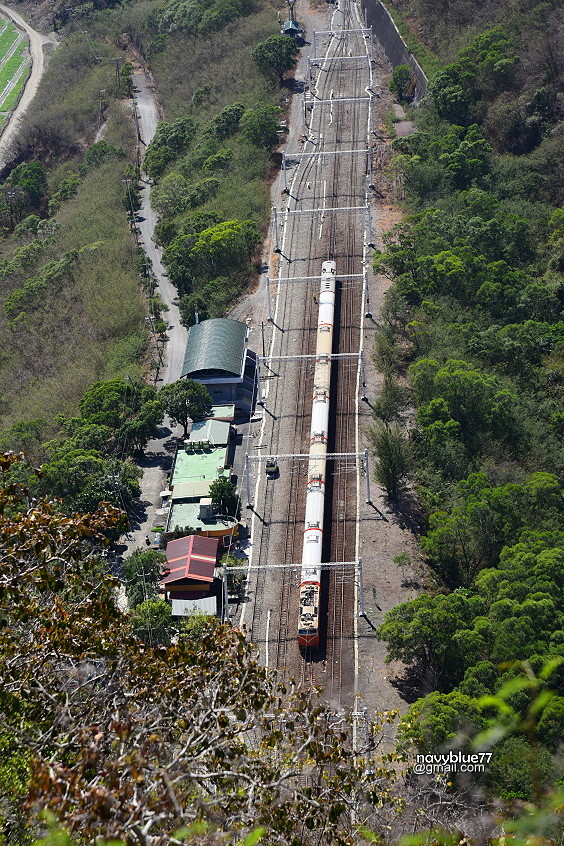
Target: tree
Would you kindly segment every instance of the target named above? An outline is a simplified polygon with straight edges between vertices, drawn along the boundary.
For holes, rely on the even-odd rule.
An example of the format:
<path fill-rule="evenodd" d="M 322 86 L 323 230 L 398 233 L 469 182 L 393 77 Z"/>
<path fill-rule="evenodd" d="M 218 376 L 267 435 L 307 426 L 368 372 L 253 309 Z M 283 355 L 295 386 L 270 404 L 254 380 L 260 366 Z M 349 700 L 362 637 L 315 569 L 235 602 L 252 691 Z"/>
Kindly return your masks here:
<path fill-rule="evenodd" d="M 399 735 L 402 740 L 414 743 L 420 752 L 436 752 L 454 746 L 466 750 L 470 749 L 470 740 L 486 728 L 487 722 L 477 700 L 456 691 L 446 694 L 435 692 L 415 702 L 400 722 Z"/>
<path fill-rule="evenodd" d="M 9 184 L 20 187 L 25 193 L 27 204 L 30 208 L 38 209 L 42 203 L 48 188 L 47 181 L 47 172 L 44 165 L 38 161 L 23 162 L 15 167 L 11 172 L 8 179 Z"/>
<path fill-rule="evenodd" d="M 269 75 L 273 73 L 278 77 L 281 84 L 285 73 L 291 70 L 295 67 L 299 53 L 299 49 L 295 41 L 291 38 L 287 36 L 282 36 L 274 35 L 269 37 L 255 46 L 251 54 L 253 59 L 261 71 Z"/>
<path fill-rule="evenodd" d="M 482 657 L 481 653 L 486 647 L 484 643 L 475 643 L 471 652 L 467 642 L 457 642 L 456 634 L 472 625 L 475 617 L 479 616 L 485 607 L 482 599 L 464 591 L 458 591 L 448 595 L 422 596 L 396 606 L 386 613 L 385 622 L 378 628 L 378 637 L 388 643 L 387 661 L 398 660 L 411 665 L 423 689 L 437 688 L 441 691 L 447 692 L 462 679 L 465 667 Z"/>
<path fill-rule="evenodd" d="M 384 374 L 384 378 L 382 388 L 379 396 L 374 405 L 374 415 L 385 423 L 393 423 L 397 422 L 408 403 L 408 395 L 406 389 L 399 385 L 393 374 L 387 369 Z"/>
<path fill-rule="evenodd" d="M 246 580 L 246 574 L 243 568 L 243 560 L 237 556 L 226 553 L 220 558 L 220 565 L 227 570 L 227 586 L 230 593 L 235 593 L 240 596 L 244 589 L 244 584 Z"/>
<path fill-rule="evenodd" d="M 135 636 L 151 646 L 163 645 L 167 646 L 171 644 L 171 639 L 177 628 L 172 619 L 172 613 L 171 606 L 165 600 L 158 599 L 146 599 L 135 607 L 131 616 L 132 629 Z"/>
<path fill-rule="evenodd" d="M 397 501 L 405 489 L 409 472 L 410 460 L 410 453 L 409 446 L 400 429 L 397 425 L 370 427 L 367 431 L 374 453 L 378 460 L 375 472 L 376 479 L 382 486 L 392 501 Z"/>
<path fill-rule="evenodd" d="M 87 390 L 79 403 L 81 416 L 60 421 L 66 434 L 75 437 L 85 425 L 92 425 L 109 427 L 112 436 L 106 445 L 106 451 L 122 454 L 138 448 L 142 448 L 150 438 L 155 436 L 163 415 L 163 410 L 155 388 L 138 381 L 114 379 L 107 381 L 93 383 Z"/>
<path fill-rule="evenodd" d="M 122 66 L 120 69 L 120 83 L 123 87 L 128 98 L 132 95 L 133 85 L 134 66 L 131 62 L 127 61 Z"/>
<path fill-rule="evenodd" d="M 205 416 L 210 413 L 212 405 L 212 398 L 207 388 L 203 385 L 193 380 L 187 379 L 182 379 L 176 382 L 163 386 L 159 394 L 160 399 L 166 412 L 170 417 L 174 425 L 179 424 L 183 425 L 183 437 L 186 438 L 188 433 L 188 422 Z"/>
<path fill-rule="evenodd" d="M 396 95 L 399 100 L 406 99 L 408 91 L 409 85 L 414 75 L 413 69 L 409 65 L 403 64 L 395 67 L 393 71 L 391 80 L 389 85 L 390 91 Z"/>
<path fill-rule="evenodd" d="M 217 618 L 203 613 L 192 613 L 183 619 L 179 627 L 179 638 L 183 641 L 189 642 L 195 649 L 198 649 L 203 638 L 219 625 Z"/>
<path fill-rule="evenodd" d="M 124 561 L 124 572 L 126 580 L 126 591 L 129 608 L 132 609 L 148 599 L 155 599 L 157 595 L 157 586 L 163 573 L 166 555 L 156 550 L 149 550 L 137 549 Z"/>
<path fill-rule="evenodd" d="M 372 752 L 370 761 L 349 753 L 349 721 L 301 692 L 289 691 L 258 664 L 252 647 L 239 631 L 217 624 L 203 630 L 197 646 L 187 639 L 170 646 L 143 644 L 133 636 L 129 617 L 122 614 L 116 604 L 116 580 L 100 572 L 98 561 L 109 531 L 121 525 L 115 509 L 104 508 L 94 515 L 63 517 L 52 502 L 30 502 L 25 488 L 0 486 L 0 613 L 7 624 L 0 628 L 0 733 L 10 737 L 10 750 L 28 750 L 12 780 L 20 778 L 26 798 L 25 834 L 32 842 L 39 826 L 38 815 L 46 805 L 72 841 L 94 842 L 111 840 L 155 846 L 168 846 L 181 828 L 192 830 L 191 843 L 239 842 L 258 827 L 268 830 L 269 842 L 285 846 L 298 841 L 313 846 L 322 830 L 327 846 L 361 844 L 351 813 L 352 807 L 367 823 L 376 823 L 384 807 L 396 807 L 388 789 L 395 776 L 391 766 Z M 164 637 L 170 627 L 161 602 L 150 625 L 141 604 L 134 613 L 141 632 L 150 640 L 153 622 L 162 623 Z M 17 459 L 0 457 L 0 471 L 7 472 Z M 299 775 L 307 768 L 308 786 L 302 788 Z M 375 726 L 368 731 L 376 744 L 380 732 Z"/>
<path fill-rule="evenodd" d="M 48 447 L 49 458 L 42 466 L 41 476 L 38 484 L 41 492 L 61 497 L 70 511 L 74 509 L 84 512 L 95 512 L 100 502 L 111 502 L 117 507 L 128 508 L 140 492 L 138 480 L 142 472 L 132 463 L 106 457 L 96 450 L 75 448 L 67 442 Z"/>
<path fill-rule="evenodd" d="M 212 499 L 212 505 L 217 514 L 222 514 L 237 518 L 240 513 L 241 504 L 236 485 L 225 477 L 220 477 L 213 482 L 210 486 L 209 495 Z"/>
<path fill-rule="evenodd" d="M 181 232 L 164 250 L 163 259 L 171 280 L 183 294 L 190 294 L 195 281 L 208 282 L 224 275 L 230 279 L 248 269 L 250 258 L 255 248 L 260 241 L 260 234 L 254 222 L 250 220 L 228 220 L 202 229 L 198 226 L 192 230 Z"/>
<path fill-rule="evenodd" d="M 270 150 L 279 144 L 278 128 L 282 111 L 279 107 L 275 106 L 266 105 L 247 110 L 243 115 L 241 119 L 241 130 L 245 137 L 255 146 L 260 148 L 264 147 Z"/>

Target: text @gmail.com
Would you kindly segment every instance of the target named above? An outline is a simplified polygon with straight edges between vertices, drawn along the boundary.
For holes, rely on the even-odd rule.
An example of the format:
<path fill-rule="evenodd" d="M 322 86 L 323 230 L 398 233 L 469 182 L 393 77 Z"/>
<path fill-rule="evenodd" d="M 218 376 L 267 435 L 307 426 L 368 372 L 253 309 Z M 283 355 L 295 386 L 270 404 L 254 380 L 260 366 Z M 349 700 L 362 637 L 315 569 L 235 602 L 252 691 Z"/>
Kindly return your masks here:
<path fill-rule="evenodd" d="M 492 756 L 492 752 L 466 753 L 451 751 L 447 753 L 438 753 L 418 754 L 412 768 L 413 773 L 422 774 L 475 773 L 483 773 Z"/>

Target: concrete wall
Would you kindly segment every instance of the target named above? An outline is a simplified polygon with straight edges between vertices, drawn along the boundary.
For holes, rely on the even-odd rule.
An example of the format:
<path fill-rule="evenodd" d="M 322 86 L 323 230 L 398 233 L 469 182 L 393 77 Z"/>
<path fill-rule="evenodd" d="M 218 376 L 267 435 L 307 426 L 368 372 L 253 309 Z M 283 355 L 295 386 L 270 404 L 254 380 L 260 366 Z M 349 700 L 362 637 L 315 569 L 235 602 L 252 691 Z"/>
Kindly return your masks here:
<path fill-rule="evenodd" d="M 421 68 L 406 46 L 393 21 L 387 10 L 379 0 L 361 0 L 361 7 L 366 26 L 372 26 L 374 36 L 382 46 L 387 57 L 393 67 L 406 63 L 412 67 L 416 75 L 415 101 L 420 100 L 427 92 L 427 79 Z"/>

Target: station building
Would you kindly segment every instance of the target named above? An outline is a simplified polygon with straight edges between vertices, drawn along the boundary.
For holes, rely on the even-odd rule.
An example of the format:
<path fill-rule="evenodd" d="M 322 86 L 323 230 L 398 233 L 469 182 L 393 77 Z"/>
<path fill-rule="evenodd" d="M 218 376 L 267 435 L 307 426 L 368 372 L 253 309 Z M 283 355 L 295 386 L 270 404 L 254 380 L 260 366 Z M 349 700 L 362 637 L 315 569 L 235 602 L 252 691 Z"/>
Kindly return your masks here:
<path fill-rule="evenodd" d="M 227 318 L 203 320 L 189 328 L 181 377 L 191 379 L 203 384 L 208 388 L 214 404 L 219 405 L 233 404 L 238 412 L 248 415 L 252 412 L 256 396 L 257 358 L 256 354 L 248 348 L 248 329 L 245 323 Z"/>
<path fill-rule="evenodd" d="M 178 528 L 191 528 L 203 536 L 221 539 L 228 544 L 238 522 L 232 516 L 215 513 L 209 496 L 211 484 L 219 478 L 229 479 L 231 474 L 229 466 L 229 446 L 231 431 L 231 424 L 225 420 L 210 418 L 193 423 L 190 434 L 176 454 L 168 486 L 161 493 L 163 508 L 167 518 L 164 526 L 165 532 L 171 532 Z"/>

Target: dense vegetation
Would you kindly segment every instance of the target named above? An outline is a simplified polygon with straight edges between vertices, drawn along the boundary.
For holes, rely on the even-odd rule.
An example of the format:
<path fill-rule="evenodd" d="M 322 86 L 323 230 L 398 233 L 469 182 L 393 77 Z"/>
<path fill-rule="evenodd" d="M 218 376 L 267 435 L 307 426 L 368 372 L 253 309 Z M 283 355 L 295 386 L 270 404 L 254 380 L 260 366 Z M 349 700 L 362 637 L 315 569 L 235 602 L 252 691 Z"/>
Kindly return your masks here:
<path fill-rule="evenodd" d="M 3 345 L 0 361 L 0 410 L 5 428 L 16 422 L 40 417 L 50 423 L 57 413 L 71 412 L 83 392 L 93 380 L 110 376 L 139 377 L 146 341 L 137 257 L 122 204 L 124 188 L 122 181 L 129 166 L 122 145 L 102 142 L 91 147 L 87 154 L 49 171 L 39 161 L 17 165 L 4 185 L 5 206 L 0 208 L 4 229 L 0 263 L 0 323 Z M 131 128 L 120 110 L 116 109 L 108 127 L 107 139 L 131 143 Z"/>
<path fill-rule="evenodd" d="M 378 807 L 394 809 L 387 782 L 394 776 L 386 762 L 375 773 L 360 758 L 353 761 L 344 747 L 347 730 L 344 720 L 271 682 L 241 632 L 198 622 L 200 638 L 187 636 L 168 648 L 144 646 L 132 636 L 130 625 L 116 607 L 116 581 L 102 573 L 106 539 L 124 519 L 108 505 L 87 517 L 61 515 L 56 504 L 31 499 L 25 488 L 1 484 L 0 495 L 1 614 L 4 621 L 0 638 L 1 687 L 0 722 L 5 753 L 0 771 L 2 794 L 0 809 L 3 842 L 29 843 L 41 826 L 34 814 L 46 805 L 63 821 L 76 844 L 116 838 L 122 843 L 158 846 L 175 842 L 212 843 L 223 830 L 222 842 L 235 844 L 250 831 L 268 832 L 268 843 L 316 843 L 322 830 L 324 843 L 361 843 L 351 809 L 364 821 L 379 819 Z M 298 774 L 316 769 L 308 788 L 300 788 Z M 1 470 L 13 472 L 14 458 L 1 459 Z M 20 803 L 29 791 L 27 809 Z"/>
<path fill-rule="evenodd" d="M 144 265 L 128 233 L 125 209 L 134 212 L 137 206 L 134 133 L 126 112 L 113 103 L 131 92 L 133 65 L 123 60 L 116 76 L 116 50 L 124 60 L 128 43 L 150 56 L 168 121 L 162 123 L 146 157 L 146 168 L 154 180 L 153 201 L 162 218 L 156 236 L 167 248 L 165 259 L 171 277 L 180 289 L 183 319 L 190 323 L 198 310 L 201 317 L 221 315 L 254 273 L 251 260 L 268 220 L 268 171 L 271 166 L 270 151 L 278 140 L 280 88 L 272 74 L 293 65 L 293 58 L 271 44 L 276 21 L 272 10 L 258 3 L 170 4 L 148 3 L 73 4 L 52 10 L 55 23 L 64 35 L 50 62 L 33 106 L 23 122 L 15 164 L 6 170 L 0 198 L 0 223 L 4 235 L 0 259 L 0 325 L 7 340 L 0 361 L 0 401 L 5 447 L 15 445 L 6 429 L 20 421 L 45 420 L 47 437 L 54 435 L 56 413 L 72 414 L 89 383 L 115 377 L 136 379 L 151 366 L 144 315 L 150 308 L 157 333 L 166 326 L 159 318 L 159 303 L 148 288 L 145 306 L 139 273 Z M 260 66 L 251 60 L 252 51 L 264 40 L 270 44 Z M 103 143 L 93 144 L 96 132 L 108 117 Z"/>
<path fill-rule="evenodd" d="M 564 676 L 553 660 L 564 657 L 564 559 L 562 471 L 562 357 L 564 337 L 562 276 L 564 173 L 561 160 L 562 128 L 553 86 L 558 85 L 558 68 L 544 66 L 545 88 L 530 95 L 527 110 L 504 110 L 503 103 L 522 104 L 513 92 L 520 89 L 525 61 L 521 45 L 498 26 L 473 38 L 455 58 L 430 80 L 428 101 L 418 110 L 416 133 L 395 141 L 394 169 L 404 179 L 411 213 L 385 239 L 385 250 L 375 255 L 375 270 L 393 279 L 377 334 L 375 360 L 385 375 L 383 391 L 374 408 L 379 421 L 370 435 L 379 456 L 378 477 L 393 499 L 400 500 L 411 477 L 425 513 L 424 551 L 436 579 L 436 592 L 398 606 L 388 613 L 378 635 L 388 643 L 389 656 L 407 664 L 405 683 L 416 702 L 401 725 L 404 739 L 427 751 L 447 747 L 468 748 L 469 738 L 488 727 L 499 705 L 504 714 L 486 784 L 496 795 L 528 799 L 562 776 L 557 747 L 564 733 Z M 527 731 L 531 685 L 523 681 L 522 661 L 531 677 L 539 673 L 535 690 L 545 690 L 548 705 L 536 730 Z M 550 40 L 550 15 L 547 9 L 545 40 Z M 414 419 L 405 411 L 414 404 Z"/>
<path fill-rule="evenodd" d="M 269 34 L 274 31 L 274 17 L 259 8 L 247 12 L 240 27 L 228 26 L 213 36 L 214 51 L 221 59 L 202 73 L 202 63 L 210 47 L 209 40 L 190 37 L 191 29 L 178 31 L 175 23 L 175 38 L 163 42 L 161 34 L 151 41 L 151 59 L 168 120 L 160 125 L 145 157 L 145 169 L 154 182 L 150 198 L 160 217 L 155 234 L 164 251 L 163 260 L 171 279 L 181 293 L 180 306 L 183 321 L 190 326 L 197 311 L 201 318 L 222 316 L 231 301 L 245 288 L 253 272 L 250 260 L 261 239 L 268 218 L 269 198 L 266 177 L 272 164 L 271 151 L 280 141 L 279 126 L 283 115 L 278 79 L 295 64 L 297 49 L 292 40 Z M 174 59 L 184 71 L 181 75 L 170 65 Z M 168 14 L 169 5 L 157 15 L 159 22 Z M 192 6 L 169 4 L 174 11 Z M 157 26 L 151 16 L 149 26 Z"/>
<path fill-rule="evenodd" d="M 366 752 L 350 755 L 348 719 L 312 702 L 303 694 L 276 683 L 258 663 L 242 632 L 196 618 L 172 645 L 155 645 L 155 638 L 166 644 L 167 621 L 163 619 L 156 632 L 145 616 L 159 600 L 131 595 L 137 606 L 129 618 L 119 610 L 116 600 L 118 583 L 105 573 L 108 538 L 124 528 L 123 514 L 106 504 L 87 516 L 63 514 L 57 503 L 32 498 L 23 485 L 6 484 L 5 473 L 15 478 L 18 459 L 0 457 L 0 614 L 4 624 L 0 630 L 0 837 L 4 843 L 55 846 L 89 843 L 156 846 L 184 843 L 268 844 L 313 846 L 320 842 L 342 846 L 374 842 L 399 832 L 443 822 L 436 805 L 456 815 L 456 831 L 465 800 L 441 784 L 422 791 L 401 784 L 401 800 L 396 791 L 398 755 L 381 756 L 375 751 L 389 717 L 379 715 L 366 736 Z M 528 806 L 526 819 L 517 825 L 519 843 L 545 846 L 557 830 L 557 807 L 551 802 L 546 808 Z M 151 582 L 161 563 L 156 553 L 141 553 L 130 560 L 129 590 L 141 568 Z M 46 806 L 50 816 L 39 815 Z"/>

